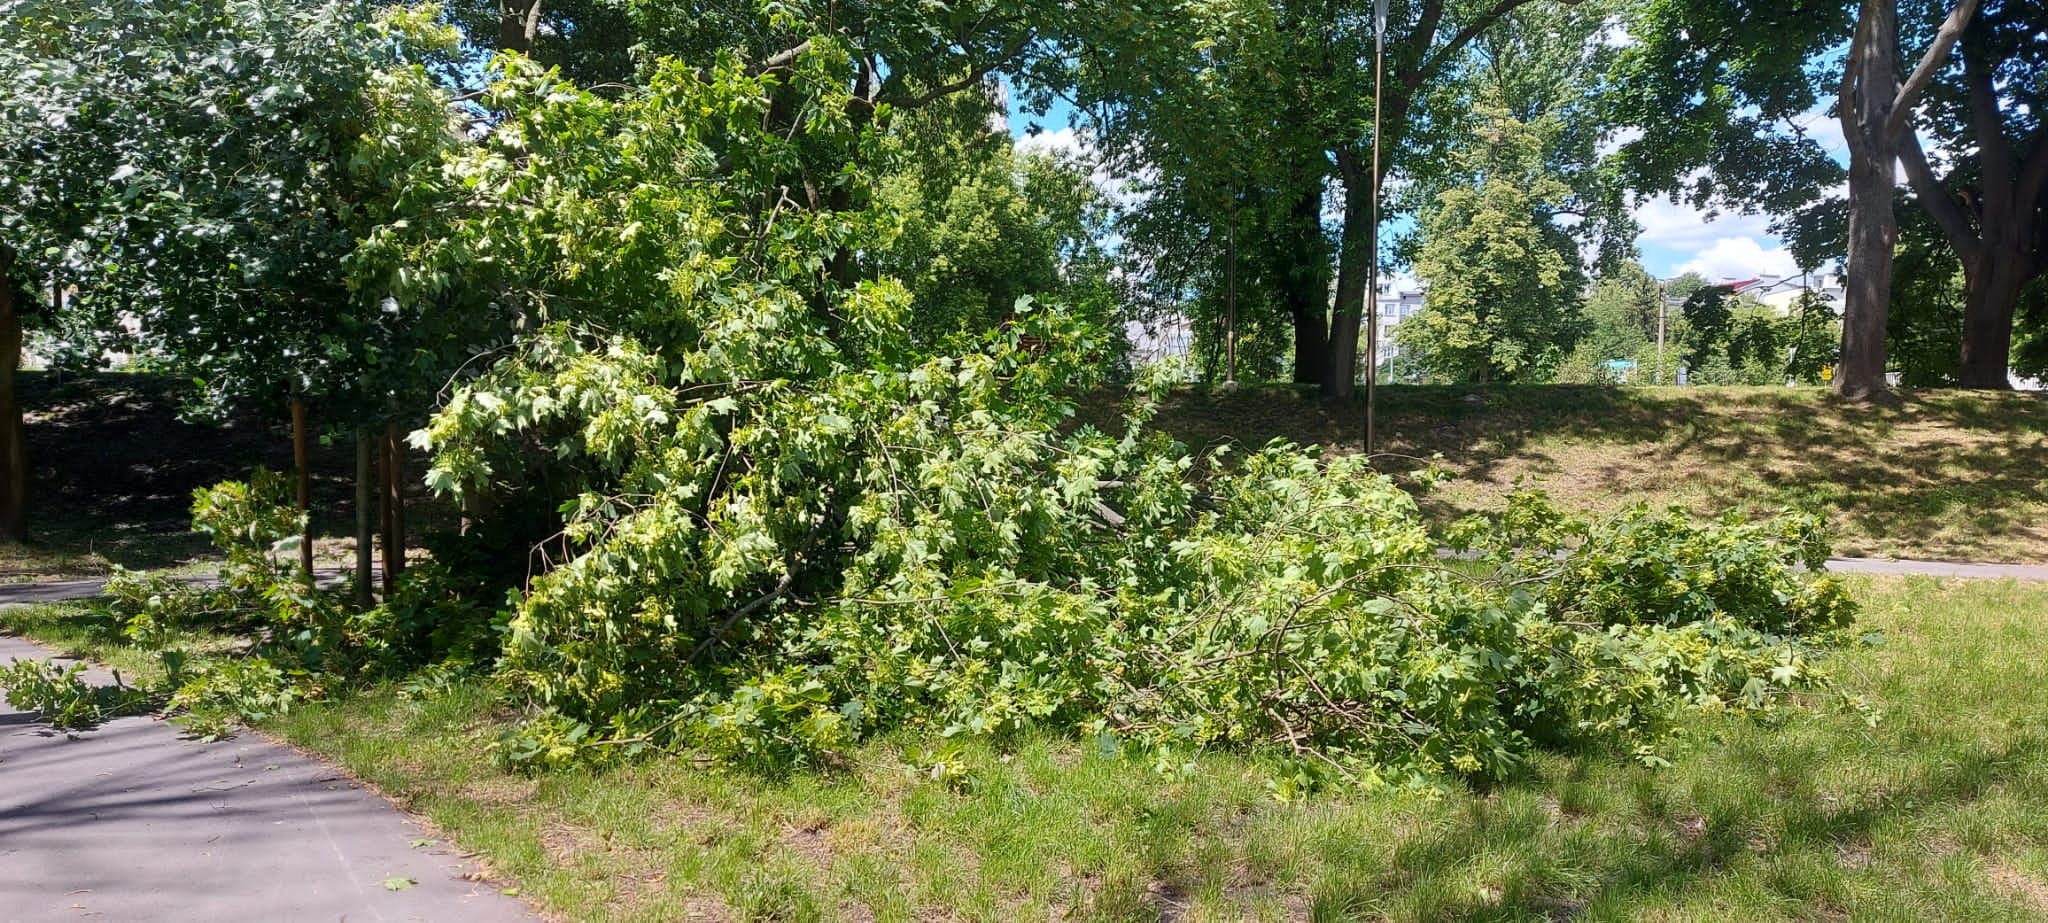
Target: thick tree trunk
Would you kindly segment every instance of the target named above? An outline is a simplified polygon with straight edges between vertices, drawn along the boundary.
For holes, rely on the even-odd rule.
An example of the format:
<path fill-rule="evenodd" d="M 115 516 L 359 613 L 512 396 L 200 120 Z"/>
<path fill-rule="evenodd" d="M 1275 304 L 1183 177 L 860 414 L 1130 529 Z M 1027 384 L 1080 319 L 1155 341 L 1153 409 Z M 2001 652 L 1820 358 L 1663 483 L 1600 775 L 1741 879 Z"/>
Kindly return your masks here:
<path fill-rule="evenodd" d="M 1948 180 L 1938 176 L 1915 135 L 1908 131 L 1900 140 L 1900 157 L 1914 188 L 1916 202 L 1934 221 L 1955 251 L 1965 274 L 1966 312 L 1957 383 L 1966 388 L 2007 389 L 2014 318 L 2018 299 L 2027 286 L 2048 269 L 2048 224 L 2040 219 L 2048 204 L 2048 131 L 2036 126 L 2026 144 L 2015 146 L 2006 134 L 2008 116 L 2001 106 L 1996 74 L 2000 63 L 1981 41 L 1961 44 L 1968 101 L 1966 113 L 1976 155 L 1954 166 Z M 1985 28 L 1980 19 L 1967 28 Z M 2018 149 L 2031 152 L 2022 161 Z"/>
<path fill-rule="evenodd" d="M 1889 160 L 1884 161 L 1881 170 L 1868 153 L 1859 158 L 1853 143 L 1849 196 L 1848 256 L 1844 273 L 1845 298 L 1840 363 L 1834 381 L 1835 393 L 1852 400 L 1870 400 L 1886 393 L 1886 332 L 1896 236 Z"/>
<path fill-rule="evenodd" d="M 1324 369 L 1323 394 L 1328 398 L 1343 399 L 1354 396 L 1358 375 L 1358 350 L 1368 292 L 1375 273 L 1373 229 L 1365 171 L 1346 169 L 1346 211 L 1340 232 L 1337 275 L 1328 350 L 1329 358 Z"/>
<path fill-rule="evenodd" d="M 1966 305 L 1958 384 L 1963 388 L 2001 390 L 2010 389 L 2009 367 L 2015 312 L 2020 294 L 2033 276 L 2030 254 L 1987 250 L 1976 272 L 1966 271 Z"/>
<path fill-rule="evenodd" d="M 1893 207 L 1896 184 L 1894 166 L 1901 154 L 1901 139 L 1911 135 L 1910 118 L 1918 97 L 1937 74 L 1976 13 L 1979 0 L 1958 0 L 1911 73 L 1900 79 L 1901 60 L 1897 32 L 1897 0 L 1862 0 L 1856 29 L 1848 53 L 1837 107 L 1850 153 L 1848 251 L 1845 267 L 1845 300 L 1840 367 L 1834 381 L 1836 393 L 1851 400 L 1868 400 L 1886 394 L 1886 329 L 1897 229 Z M 1909 142 L 1908 171 L 1913 173 L 1916 144 Z"/>
<path fill-rule="evenodd" d="M 1886 329 L 1897 229 L 1893 211 L 1896 141 L 1888 129 L 1897 82 L 1895 0 L 1864 0 L 1849 56 L 1841 96 L 1840 115 L 1850 154 L 1848 189 L 1848 251 L 1844 274 L 1845 295 L 1840 362 L 1834 381 L 1835 393 L 1852 400 L 1869 400 L 1886 394 Z"/>
<path fill-rule="evenodd" d="M 499 50 L 530 54 L 538 27 L 538 21 L 541 11 L 541 0 L 500 0 Z"/>
<path fill-rule="evenodd" d="M 374 542 L 372 486 L 374 467 L 373 431 L 367 427 L 359 427 L 355 433 L 355 484 L 356 542 L 354 566 L 355 576 L 355 600 L 359 610 L 368 610 L 374 603 L 372 582 L 373 576 L 373 546 Z"/>
<path fill-rule="evenodd" d="M 1289 298 L 1294 334 L 1294 383 L 1321 385 L 1324 366 L 1328 358 L 1327 345 L 1328 332 L 1326 314 L 1321 299 L 1310 305 L 1295 304 L 1296 299 Z"/>
<path fill-rule="evenodd" d="M 17 303 L 17 288 L 12 275 L 16 255 L 11 248 L 0 246 L 0 540 L 21 541 L 26 539 L 26 499 L 27 463 L 22 416 L 16 388 L 23 339 L 22 306 Z"/>
<path fill-rule="evenodd" d="M 1321 385 L 1328 356 L 1328 272 L 1320 222 L 1322 198 L 1320 187 L 1297 191 L 1287 220 L 1286 231 L 1271 242 L 1278 245 L 1271 258 L 1278 275 L 1281 296 L 1292 322 L 1294 346 L 1293 381 L 1298 384 Z"/>

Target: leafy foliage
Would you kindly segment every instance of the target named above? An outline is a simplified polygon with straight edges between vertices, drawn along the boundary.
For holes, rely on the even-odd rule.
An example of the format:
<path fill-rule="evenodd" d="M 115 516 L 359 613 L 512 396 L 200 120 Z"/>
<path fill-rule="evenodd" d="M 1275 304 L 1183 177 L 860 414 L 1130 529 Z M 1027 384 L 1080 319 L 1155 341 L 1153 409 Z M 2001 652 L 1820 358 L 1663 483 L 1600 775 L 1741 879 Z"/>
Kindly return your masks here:
<path fill-rule="evenodd" d="M 1549 217 L 1567 198 L 1570 190 L 1544 167 L 1540 155 L 1557 125 L 1525 126 L 1500 112 L 1488 148 L 1467 157 L 1481 179 L 1479 187 L 1446 190 L 1423 226 L 1424 243 L 1415 264 L 1418 276 L 1430 286 L 1423 311 L 1397 327 L 1398 342 L 1435 376 L 1454 381 L 1544 381 L 1574 346 L 1584 327 L 1581 309 L 1584 281 L 1575 244 Z"/>
<path fill-rule="evenodd" d="M 268 402 L 290 388 L 383 413 L 383 399 L 445 374 L 407 337 L 438 326 L 403 322 L 380 308 L 379 293 L 351 291 L 342 268 L 360 235 L 391 214 L 406 171 L 454 139 L 450 110 L 418 61 L 444 51 L 452 37 L 431 25 L 432 11 L 374 9 L 348 0 L 316 4 L 211 1 L 83 3 L 74 0 L 10 0 L 0 16 L 0 68 L 7 82 L 0 110 L 0 144 L 10 164 L 0 185 L 0 242 L 22 252 L 27 277 L 59 279 L 72 288 L 71 341 L 95 360 L 103 347 L 158 351 L 199 377 L 216 403 Z"/>
<path fill-rule="evenodd" d="M 5 687 L 7 703 L 18 709 L 37 712 L 54 727 L 67 730 L 83 730 L 95 727 L 111 719 L 145 711 L 157 701 L 148 691 L 123 684 L 118 676 L 113 686 L 96 686 L 86 683 L 82 676 L 87 667 L 81 662 L 62 667 L 54 662 L 14 660 L 0 671 L 0 687 Z"/>
<path fill-rule="evenodd" d="M 860 740 L 901 727 L 1001 739 L 1032 727 L 1090 733 L 1172 768 L 1203 747 L 1241 748 L 1276 755 L 1283 791 L 1337 777 L 1372 784 L 1447 774 L 1506 774 L 1541 735 L 1655 750 L 1671 713 L 1690 707 L 1765 707 L 1778 691 L 1815 680 L 1780 657 L 1829 640 L 1818 622 L 1764 635 L 1765 616 L 1673 610 L 1653 625 L 1584 628 L 1516 581 L 1488 582 L 1443 566 L 1410 498 L 1359 459 L 1330 461 L 1291 446 L 1199 458 L 1144 428 L 1151 405 L 1140 397 L 1117 433 L 1072 423 L 1075 396 L 1095 384 L 1106 348 L 1099 330 L 1065 306 L 1018 301 L 1008 324 L 950 341 L 917 333 L 913 296 L 888 276 L 852 282 L 834 267 L 850 242 L 899 226 L 894 197 L 872 195 L 889 120 L 852 119 L 846 51 L 820 40 L 782 70 L 756 70 L 729 56 L 708 69 L 656 63 L 644 88 L 610 98 L 583 92 L 509 59 L 487 100 L 504 117 L 485 144 L 445 159 L 438 193 L 461 203 L 419 224 L 385 229 L 360 254 L 404 298 L 456 297 L 476 265 L 533 326 L 457 389 L 414 442 L 434 454 L 427 483 L 476 511 L 481 529 L 511 501 L 551 508 L 508 622 L 500 675 L 534 710 L 498 751 L 511 762 L 541 766 L 681 748 L 767 771 L 827 764 Z M 1673 527 L 1666 540 L 1683 548 L 1723 541 L 1723 526 Z M 1515 137 L 1499 170 L 1526 165 L 1528 141 Z M 1719 562 L 1699 551 L 1700 580 L 1719 586 Z M 796 199 L 794 189 L 826 181 L 844 193 Z M 1532 671 L 1529 651 L 1567 651 Z"/>

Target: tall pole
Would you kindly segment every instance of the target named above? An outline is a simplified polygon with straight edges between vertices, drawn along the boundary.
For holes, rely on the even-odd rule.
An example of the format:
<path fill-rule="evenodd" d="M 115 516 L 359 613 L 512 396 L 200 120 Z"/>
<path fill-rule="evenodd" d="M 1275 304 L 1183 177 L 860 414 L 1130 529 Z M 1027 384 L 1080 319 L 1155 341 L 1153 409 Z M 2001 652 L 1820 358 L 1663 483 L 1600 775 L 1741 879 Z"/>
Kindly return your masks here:
<path fill-rule="evenodd" d="M 1379 233 L 1382 86 L 1383 66 L 1383 46 L 1387 15 L 1387 0 L 1375 0 L 1375 86 L 1374 95 L 1372 171 L 1369 183 L 1372 251 L 1370 255 L 1367 316 L 1368 377 L 1366 395 L 1366 421 L 1363 449 L 1368 457 L 1372 454 L 1375 442 L 1376 414 L 1376 390 L 1379 355 L 1377 296 L 1379 285 Z"/>

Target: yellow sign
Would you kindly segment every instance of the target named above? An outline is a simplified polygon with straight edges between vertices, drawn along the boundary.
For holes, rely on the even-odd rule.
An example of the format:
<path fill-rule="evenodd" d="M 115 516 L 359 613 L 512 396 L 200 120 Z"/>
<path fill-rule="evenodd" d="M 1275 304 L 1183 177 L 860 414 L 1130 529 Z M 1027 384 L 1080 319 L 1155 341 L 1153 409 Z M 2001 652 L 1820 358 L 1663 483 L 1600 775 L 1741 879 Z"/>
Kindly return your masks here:
<path fill-rule="evenodd" d="M 1823 382 L 1831 382 L 1833 375 L 1833 370 L 1832 366 L 1825 366 L 1821 369 L 1820 376 Z"/>

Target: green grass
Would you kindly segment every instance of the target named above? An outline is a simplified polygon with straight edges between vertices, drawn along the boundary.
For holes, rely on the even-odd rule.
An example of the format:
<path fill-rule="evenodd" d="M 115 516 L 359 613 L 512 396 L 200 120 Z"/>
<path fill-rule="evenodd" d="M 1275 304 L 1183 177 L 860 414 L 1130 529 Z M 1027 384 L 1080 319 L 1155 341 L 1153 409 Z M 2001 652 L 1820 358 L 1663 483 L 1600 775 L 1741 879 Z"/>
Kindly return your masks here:
<path fill-rule="evenodd" d="M 1381 389 L 1377 451 L 1410 457 L 1386 459 L 1395 468 L 1439 453 L 1458 478 L 1424 500 L 1424 510 L 1441 519 L 1496 508 L 1518 482 L 1544 487 L 1572 509 L 1607 510 L 1638 500 L 1711 514 L 1734 507 L 1760 513 L 1788 506 L 1828 514 L 1843 554 L 1958 560 L 2048 562 L 2048 411 L 2048 394 L 1943 391 L 1906 394 L 1894 403 L 1872 406 L 1840 403 L 1816 388 L 1612 388 L 1585 386 L 1390 387 Z M 1195 448 L 1229 440 L 1255 447 L 1275 437 L 1355 453 L 1363 440 L 1364 402 L 1332 402 L 1282 389 L 1246 389 L 1235 393 L 1183 392 L 1168 400 L 1158 424 Z"/>
<path fill-rule="evenodd" d="M 1254 765 L 1228 755 L 1206 758 L 1191 775 L 1169 777 L 1063 739 L 1029 739 L 1007 749 L 906 738 L 870 744 L 836 773 L 775 781 L 662 758 L 616 770 L 531 777 L 503 774 L 480 755 L 508 718 L 481 684 L 411 698 L 392 686 L 300 710 L 266 729 L 334 760 L 431 820 L 550 914 L 565 919 L 1113 919 L 1126 920 L 1747 919 L 2048 919 L 2048 658 L 2048 584 L 1859 579 L 1867 626 L 1887 635 L 1884 646 L 1842 655 L 1837 672 L 1884 711 L 1876 728 L 1829 706 L 1792 714 L 1776 726 L 1700 718 L 1666 770 L 1635 768 L 1609 753 L 1545 754 L 1522 777 L 1489 791 L 1318 794 L 1292 804 L 1273 801 Z M 0 615 L 12 627 L 59 639 L 79 610 L 54 607 Z"/>

